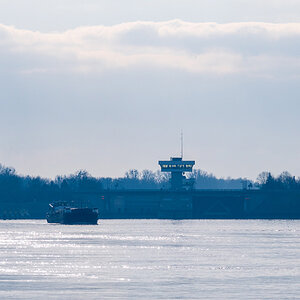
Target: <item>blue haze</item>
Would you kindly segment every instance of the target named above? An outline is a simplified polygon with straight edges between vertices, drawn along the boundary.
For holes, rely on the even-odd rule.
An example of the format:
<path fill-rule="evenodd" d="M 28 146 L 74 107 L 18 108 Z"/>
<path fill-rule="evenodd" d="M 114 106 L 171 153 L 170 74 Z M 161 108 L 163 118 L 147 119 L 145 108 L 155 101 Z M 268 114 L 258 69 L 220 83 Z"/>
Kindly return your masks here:
<path fill-rule="evenodd" d="M 4 87 L 1 91 L 1 98 L 6 99 L 0 113 L 1 153 L 2 163 L 16 167 L 21 173 L 52 177 L 59 173 L 71 173 L 79 169 L 88 169 L 94 176 L 121 176 L 129 168 L 157 170 L 157 161 L 179 153 L 179 130 L 184 127 L 185 145 L 185 158 L 196 160 L 196 167 L 213 172 L 218 176 L 245 177 L 256 178 L 257 174 L 264 170 L 269 170 L 277 174 L 284 170 L 288 170 L 296 175 L 300 174 L 299 166 L 295 163 L 298 157 L 299 139 L 297 139 L 299 125 L 298 110 L 298 80 L 291 80 L 278 84 L 263 79 L 259 82 L 236 77 L 212 79 L 187 74 L 181 75 L 171 74 L 167 72 L 131 75 L 124 72 L 94 77 L 70 76 L 66 79 L 41 75 L 28 78 L 9 78 L 1 76 Z"/>

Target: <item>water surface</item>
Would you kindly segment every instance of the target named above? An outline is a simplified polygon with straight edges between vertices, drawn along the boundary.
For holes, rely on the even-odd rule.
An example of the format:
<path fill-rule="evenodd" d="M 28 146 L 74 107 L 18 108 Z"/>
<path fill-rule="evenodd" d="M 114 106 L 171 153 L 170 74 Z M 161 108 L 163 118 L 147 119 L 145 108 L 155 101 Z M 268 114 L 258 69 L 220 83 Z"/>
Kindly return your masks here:
<path fill-rule="evenodd" d="M 182 221 L 164 220 L 100 220 L 98 226 L 73 226 L 49 224 L 42 220 L 0 220 L 0 299 L 160 299 L 294 299 L 300 296 L 300 221 L 268 220 L 186 220 Z"/>

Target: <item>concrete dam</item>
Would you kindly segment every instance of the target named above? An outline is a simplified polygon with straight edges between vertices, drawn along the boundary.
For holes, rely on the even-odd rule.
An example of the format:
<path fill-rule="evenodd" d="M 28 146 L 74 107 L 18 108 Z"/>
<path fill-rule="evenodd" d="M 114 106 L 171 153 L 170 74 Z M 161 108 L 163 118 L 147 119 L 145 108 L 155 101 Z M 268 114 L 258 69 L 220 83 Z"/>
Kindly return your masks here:
<path fill-rule="evenodd" d="M 166 172 L 170 173 L 170 184 L 169 189 L 161 190 L 107 190 L 102 193 L 95 203 L 99 207 L 102 218 L 160 218 L 183 219 L 208 219 L 212 218 L 223 219 L 267 218 L 272 219 L 276 218 L 291 219 L 296 219 L 300 218 L 300 193 L 288 191 L 269 191 L 244 189 L 238 190 L 197 190 L 193 189 L 194 182 L 192 178 L 188 179 L 183 175 L 187 172 L 191 172 L 196 161 L 190 160 L 183 160 L 182 155 L 179 157 L 172 157 L 168 160 L 158 162 L 161 168 L 161 172 Z"/>
<path fill-rule="evenodd" d="M 281 191 L 239 190 L 204 190 L 182 191 L 142 190 L 125 190 L 123 191 L 104 191 L 100 197 L 93 203 L 97 203 L 100 211 L 100 218 L 159 218 L 182 219 L 254 219 L 260 218 L 269 219 L 300 219 L 300 193 Z"/>

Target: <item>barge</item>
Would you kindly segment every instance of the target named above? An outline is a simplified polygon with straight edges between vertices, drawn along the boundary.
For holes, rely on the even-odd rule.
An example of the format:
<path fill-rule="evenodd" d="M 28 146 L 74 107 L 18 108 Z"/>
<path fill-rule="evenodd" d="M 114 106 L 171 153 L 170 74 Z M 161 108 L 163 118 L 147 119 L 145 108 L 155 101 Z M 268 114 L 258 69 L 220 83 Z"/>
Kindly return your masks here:
<path fill-rule="evenodd" d="M 49 203 L 49 209 L 46 215 L 47 223 L 55 223 L 71 225 L 96 225 L 98 221 L 98 208 L 78 207 L 73 207 L 64 202 Z"/>

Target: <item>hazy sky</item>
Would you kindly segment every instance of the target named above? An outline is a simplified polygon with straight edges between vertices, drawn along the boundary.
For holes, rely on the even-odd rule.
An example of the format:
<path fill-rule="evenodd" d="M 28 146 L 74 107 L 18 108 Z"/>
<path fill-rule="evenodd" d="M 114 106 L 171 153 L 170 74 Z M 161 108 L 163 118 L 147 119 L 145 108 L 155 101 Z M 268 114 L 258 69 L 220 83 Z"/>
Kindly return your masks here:
<path fill-rule="evenodd" d="M 245 1 L 239 0 L 180 1 L 172 0 L 84 1 L 50 0 L 0 0 L 0 163 L 15 167 L 19 173 L 52 177 L 56 175 L 72 173 L 79 169 L 85 169 L 95 176 L 121 176 L 129 168 L 158 170 L 157 160 L 180 154 L 180 130 L 184 130 L 185 158 L 196 160 L 196 167 L 223 177 L 246 177 L 254 179 L 262 171 L 268 170 L 276 174 L 286 170 L 300 177 L 299 97 L 300 69 L 300 1 L 284 0 Z"/>

